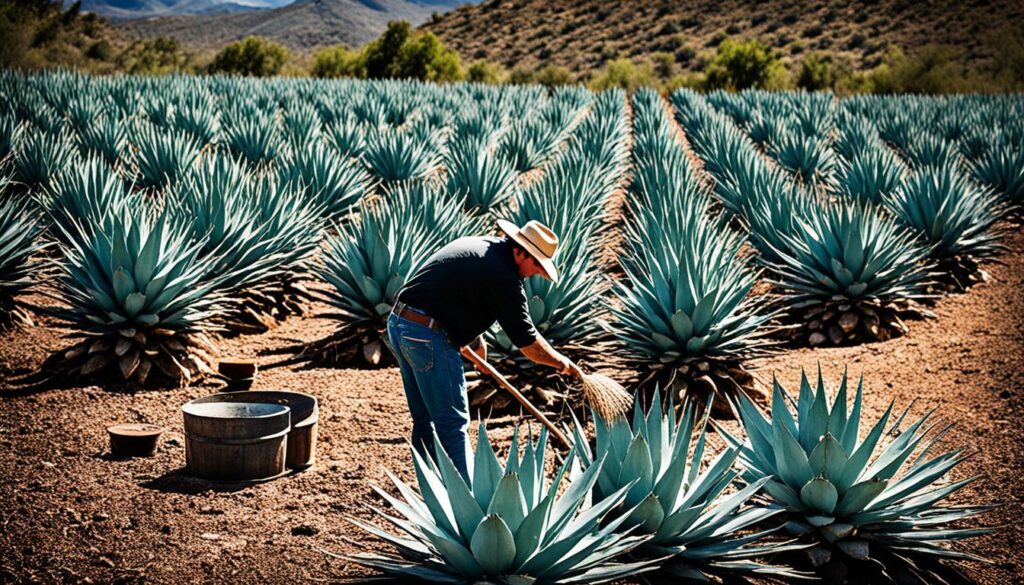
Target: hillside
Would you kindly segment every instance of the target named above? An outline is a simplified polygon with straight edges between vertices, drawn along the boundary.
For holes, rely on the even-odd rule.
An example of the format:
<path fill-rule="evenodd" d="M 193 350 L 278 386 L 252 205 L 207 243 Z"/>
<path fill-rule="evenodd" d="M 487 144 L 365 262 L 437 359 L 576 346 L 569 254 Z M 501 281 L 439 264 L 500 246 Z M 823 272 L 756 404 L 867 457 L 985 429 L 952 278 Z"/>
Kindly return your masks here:
<path fill-rule="evenodd" d="M 194 14 L 217 14 L 276 8 L 289 4 L 292 0 L 82 0 L 82 9 L 115 20 L 149 17 Z"/>
<path fill-rule="evenodd" d="M 375 38 L 383 31 L 390 20 L 405 20 L 415 25 L 423 23 L 435 12 L 445 12 L 463 3 L 463 0 L 304 0 L 280 8 L 223 15 L 174 16 L 134 20 L 121 23 L 117 27 L 121 35 L 130 38 L 162 36 L 174 37 L 190 48 L 203 49 L 218 48 L 224 44 L 251 35 L 258 35 L 281 43 L 293 50 L 304 50 L 326 45 L 346 44 L 352 46 L 359 46 Z"/>
<path fill-rule="evenodd" d="M 655 52 L 671 52 L 683 69 L 697 70 L 702 67 L 702 54 L 712 49 L 725 35 L 758 39 L 780 50 L 789 60 L 800 60 L 806 52 L 824 50 L 846 58 L 854 68 L 877 66 L 890 44 L 910 50 L 933 44 L 953 45 L 963 50 L 968 64 L 974 66 L 992 60 L 992 47 L 985 39 L 990 32 L 1024 21 L 1024 3 L 1007 0 L 920 1 L 906 0 L 868 0 L 845 2 L 786 0 L 745 1 L 737 0 L 624 0 L 612 3 L 601 0 L 488 0 L 482 4 L 460 8 L 425 26 L 469 61 L 487 59 L 507 66 L 531 67 L 548 63 L 567 67 L 575 74 L 585 76 L 608 60 L 623 57 L 641 59 Z"/>

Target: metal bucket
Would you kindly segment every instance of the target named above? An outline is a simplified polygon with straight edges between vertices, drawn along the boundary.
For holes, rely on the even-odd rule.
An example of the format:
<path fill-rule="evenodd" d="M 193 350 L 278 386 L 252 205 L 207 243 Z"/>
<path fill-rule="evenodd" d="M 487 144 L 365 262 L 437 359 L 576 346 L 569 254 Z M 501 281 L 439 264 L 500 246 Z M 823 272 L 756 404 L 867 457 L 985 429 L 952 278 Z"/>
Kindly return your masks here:
<path fill-rule="evenodd" d="M 205 479 L 239 481 L 262 479 L 279 475 L 285 471 L 288 434 L 290 430 L 290 409 L 284 405 L 268 403 L 255 403 L 234 401 L 204 402 L 199 399 L 183 405 L 186 458 L 186 465 L 192 474 Z"/>
<path fill-rule="evenodd" d="M 300 392 L 269 390 L 233 392 L 228 394 L 215 394 L 196 399 L 192 404 L 229 402 L 250 403 L 271 403 L 285 405 L 291 409 L 291 430 L 288 437 L 286 466 L 295 470 L 305 469 L 315 464 L 316 445 L 318 426 L 318 401 L 314 396 Z"/>

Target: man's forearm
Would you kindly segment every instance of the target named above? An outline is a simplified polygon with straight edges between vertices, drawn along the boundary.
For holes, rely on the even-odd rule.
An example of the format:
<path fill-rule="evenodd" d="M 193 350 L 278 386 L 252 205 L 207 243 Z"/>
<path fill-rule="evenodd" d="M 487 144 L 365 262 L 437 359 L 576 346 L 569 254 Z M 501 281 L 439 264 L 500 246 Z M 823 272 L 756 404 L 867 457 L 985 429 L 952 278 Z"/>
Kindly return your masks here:
<path fill-rule="evenodd" d="M 561 369 L 567 359 L 551 347 L 549 343 L 543 338 L 538 336 L 537 340 L 533 343 L 527 346 L 520 348 L 521 353 L 533 362 Z"/>

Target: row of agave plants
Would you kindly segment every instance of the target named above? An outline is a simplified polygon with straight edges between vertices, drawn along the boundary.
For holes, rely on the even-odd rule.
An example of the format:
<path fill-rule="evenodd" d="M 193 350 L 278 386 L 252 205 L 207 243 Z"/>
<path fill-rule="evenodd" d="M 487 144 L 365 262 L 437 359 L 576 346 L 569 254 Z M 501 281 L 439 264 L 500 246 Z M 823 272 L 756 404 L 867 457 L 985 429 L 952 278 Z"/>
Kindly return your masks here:
<path fill-rule="evenodd" d="M 797 582 L 815 574 L 842 580 L 857 574 L 863 582 L 946 582 L 953 570 L 944 560 L 983 560 L 957 544 L 992 530 L 963 525 L 993 506 L 951 505 L 946 501 L 976 478 L 948 482 L 945 476 L 965 458 L 963 451 L 937 452 L 937 445 L 948 429 L 927 414 L 913 421 L 891 404 L 880 418 L 870 422 L 864 412 L 862 381 L 858 382 L 851 405 L 847 376 L 843 374 L 831 402 L 820 372 L 815 384 L 804 375 L 796 398 L 776 382 L 767 416 L 741 393 L 734 404 L 742 423 L 742 435 L 718 429 L 727 446 L 711 457 L 709 421 L 695 402 L 686 401 L 677 409 L 670 395 L 666 409 L 657 395 L 646 411 L 638 400 L 630 420 L 605 421 L 595 416 L 595 440 L 590 443 L 582 425 L 575 423 L 572 447 L 550 480 L 544 471 L 549 462 L 546 430 L 520 448 L 517 428 L 505 462 L 499 460 L 481 422 L 470 474 L 461 477 L 442 448 L 429 458 L 411 449 L 418 489 L 388 472 L 399 494 L 373 486 L 394 512 L 374 509 L 375 519 L 398 530 L 397 534 L 352 516 L 352 523 L 393 547 L 395 553 L 356 553 L 344 558 L 402 581 L 453 583 L 602 583 L 644 573 L 644 579 L 671 582 L 753 577 Z"/>
<path fill-rule="evenodd" d="M 624 95 L 616 91 L 595 96 L 575 87 L 549 93 L 537 88 L 442 87 L 406 82 L 279 80 L 265 82 L 224 78 L 94 78 L 62 74 L 0 77 L 14 99 L 0 117 L 0 141 L 10 173 L 4 188 L 8 265 L 2 297 L 8 315 L 26 316 L 13 299 L 40 274 L 32 260 L 50 254 L 59 273 L 57 295 L 80 304 L 58 315 L 85 340 L 64 355 L 80 361 L 76 372 L 90 374 L 118 365 L 123 376 L 144 380 L 153 369 L 194 373 L 208 362 L 203 330 L 258 331 L 303 308 L 313 292 L 334 307 L 340 325 L 337 334 L 310 347 L 286 348 L 301 361 L 387 363 L 381 337 L 384 318 L 405 278 L 445 239 L 489 231 L 489 214 L 546 221 L 562 234 L 565 277 L 557 284 L 532 278 L 526 285 L 533 320 L 558 349 L 585 360 L 620 355 L 661 387 L 718 389 L 750 386 L 743 361 L 767 350 L 775 324 L 811 345 L 884 339 L 907 330 L 900 316 L 914 313 L 946 275 L 978 269 L 970 260 L 999 251 L 995 225 L 1013 194 L 979 186 L 981 174 L 959 156 L 934 155 L 935 164 L 913 163 L 899 131 L 876 129 L 867 114 L 895 108 L 875 97 L 837 102 L 829 94 L 673 94 L 674 119 L 654 93 L 641 91 L 633 97 L 632 160 Z M 632 162 L 620 277 L 608 280 L 596 253 L 611 233 L 605 204 Z M 553 379 L 524 363 L 498 330 L 489 335 L 496 358 L 516 363 L 515 373 L 547 402 Z M 824 173 L 778 143 L 793 134 L 834 161 Z M 1012 125 L 1013 101 L 975 98 L 980 110 Z M 1010 152 L 1014 134 L 1006 129 L 975 155 Z M 944 103 L 922 102 L 913 119 L 935 122 Z M 772 290 L 769 296 L 750 293 L 762 274 Z M 172 288 L 164 291 L 164 264 L 176 266 Z M 963 128 L 956 139 L 973 144 Z M 764 119 L 782 120 L 765 131 Z"/>
<path fill-rule="evenodd" d="M 1001 251 L 999 220 L 1013 208 L 1013 194 L 978 178 L 961 158 L 918 155 L 919 163 L 910 163 L 907 155 L 880 137 L 866 115 L 849 113 L 856 107 L 884 120 L 885 102 L 865 106 L 883 98 L 854 98 L 860 102 L 844 101 L 838 116 L 820 95 L 752 93 L 703 97 L 684 91 L 671 96 L 678 117 L 713 183 L 715 198 L 747 234 L 768 280 L 784 301 L 783 320 L 792 323 L 792 334 L 812 345 L 884 339 L 907 331 L 901 316 L 927 314 L 923 304 L 935 298 L 945 284 L 961 287 L 982 276 L 977 260 Z M 805 132 L 818 151 L 799 164 L 787 163 L 770 136 L 755 124 L 768 111 L 785 117 L 786 108 L 803 112 L 803 118 L 792 115 L 794 131 L 783 123 L 781 132 Z M 990 149 L 1020 158 L 1015 147 L 998 135 Z M 1009 107 L 1012 102 L 990 97 L 989 109 Z M 824 168 L 807 161 L 831 160 Z M 792 104 L 808 102 L 802 111 Z"/>
<path fill-rule="evenodd" d="M 416 83 L 319 83 L 294 79 L 267 83 L 218 78 L 93 78 L 70 74 L 25 75 L 4 73 L 0 81 L 12 99 L 0 116 L 3 201 L 0 205 L 0 298 L 6 320 L 28 321 L 29 311 L 17 298 L 34 285 L 59 301 L 55 307 L 37 308 L 58 318 L 80 342 L 53 358 L 49 374 L 114 375 L 141 382 L 159 379 L 188 380 L 208 370 L 214 350 L 204 333 L 257 331 L 306 306 L 308 282 L 326 282 L 319 295 L 338 309 L 343 332 L 365 346 L 368 338 L 351 334 L 380 319 L 407 275 L 444 239 L 490 229 L 486 214 L 502 212 L 516 198 L 522 177 L 554 155 L 593 96 L 580 88 L 568 88 L 550 95 L 538 88 L 500 89 L 467 85 L 453 91 Z M 380 347 L 362 353 L 373 361 L 380 360 Z"/>

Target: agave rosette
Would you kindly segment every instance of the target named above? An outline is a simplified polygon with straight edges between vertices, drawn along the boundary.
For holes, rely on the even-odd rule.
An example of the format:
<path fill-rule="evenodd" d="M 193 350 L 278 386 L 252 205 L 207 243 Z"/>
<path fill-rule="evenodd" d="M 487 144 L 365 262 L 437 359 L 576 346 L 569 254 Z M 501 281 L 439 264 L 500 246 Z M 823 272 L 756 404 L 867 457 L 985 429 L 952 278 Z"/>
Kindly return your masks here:
<path fill-rule="evenodd" d="M 200 258 L 201 241 L 192 243 L 187 226 L 174 223 L 166 212 L 155 216 L 144 209 L 122 209 L 105 218 L 102 226 L 73 225 L 61 238 L 62 263 L 55 287 L 65 305 L 50 310 L 52 314 L 63 322 L 81 342 L 53 357 L 60 371 L 87 378 L 109 372 L 143 383 L 162 377 L 175 382 L 192 380 L 198 374 L 209 372 L 212 349 L 203 332 L 209 327 L 209 320 L 222 312 L 224 299 L 217 291 L 219 281 L 207 277 L 214 267 L 213 260 Z"/>
<path fill-rule="evenodd" d="M 1010 203 L 1017 205 L 1024 204 L 1024 147 L 1014 148 L 1007 146 L 995 148 L 975 161 L 972 167 L 975 178 L 982 184 L 990 187 Z"/>
<path fill-rule="evenodd" d="M 961 163 L 962 157 L 954 142 L 949 141 L 931 132 L 923 131 L 916 134 L 910 141 L 905 150 L 904 154 L 912 166 L 916 169 L 927 168 L 938 169 L 954 167 Z"/>
<path fill-rule="evenodd" d="M 288 142 L 295 147 L 318 142 L 322 131 L 322 125 L 319 113 L 313 104 L 304 102 L 290 108 L 283 114 L 283 126 Z"/>
<path fill-rule="evenodd" d="M 844 160 L 839 163 L 836 179 L 839 193 L 852 199 L 878 204 L 882 203 L 900 184 L 907 169 L 895 154 L 887 149 L 868 149 L 848 161 Z"/>
<path fill-rule="evenodd" d="M 1000 244 L 1001 234 L 996 225 L 1006 211 L 997 194 L 988 188 L 979 186 L 964 173 L 953 168 L 947 167 L 940 169 L 924 169 L 915 173 L 902 183 L 888 200 L 889 207 L 901 222 L 924 240 L 930 247 L 931 256 L 945 265 L 946 271 L 956 285 L 963 286 L 979 278 L 978 259 L 994 256 L 1004 248 Z"/>
<path fill-rule="evenodd" d="M 287 184 L 281 184 L 269 175 L 257 179 L 250 186 L 249 202 L 256 211 L 257 220 L 269 234 L 274 234 L 273 246 L 279 259 L 275 274 L 256 287 L 247 289 L 241 297 L 242 310 L 251 317 L 250 322 L 256 322 L 268 327 L 292 314 L 303 314 L 305 303 L 313 298 L 304 282 L 315 279 L 314 258 L 319 248 L 325 225 L 323 206 L 300 195 Z"/>
<path fill-rule="evenodd" d="M 4 164 L 12 155 L 24 132 L 25 126 L 13 111 L 8 110 L 0 113 L 0 164 Z"/>
<path fill-rule="evenodd" d="M 837 550 L 848 558 L 905 561 L 920 575 L 927 575 L 928 562 L 944 559 L 977 559 L 976 555 L 955 549 L 956 542 L 987 533 L 991 530 L 953 526 L 988 511 L 992 506 L 945 505 L 944 501 L 977 478 L 948 481 L 947 476 L 966 456 L 962 450 L 932 454 L 950 427 L 934 422 L 930 412 L 904 426 L 910 408 L 894 417 L 893 402 L 862 437 L 863 380 L 859 381 L 852 405 L 848 408 L 847 375 L 843 376 L 830 406 L 820 370 L 815 388 L 804 373 L 796 402 L 776 380 L 768 419 L 749 399 L 741 395 L 735 403 L 747 437 L 744 441 L 720 429 L 730 447 L 739 447 L 743 478 L 753 485 L 761 484 L 764 492 L 789 515 L 788 529 L 818 544 L 811 557 L 817 565 L 828 561 Z"/>
<path fill-rule="evenodd" d="M 13 158 L 13 167 L 17 180 L 31 190 L 45 189 L 54 178 L 64 171 L 67 164 L 74 159 L 76 154 L 71 134 L 64 130 L 50 132 L 36 131 L 29 129 L 18 143 Z"/>
<path fill-rule="evenodd" d="M 734 464 L 740 454 L 740 447 L 725 448 L 706 465 L 708 417 L 698 417 L 697 404 L 686 400 L 677 419 L 673 397 L 669 397 L 667 409 L 663 411 L 660 393 L 656 390 L 649 411 L 644 412 L 638 396 L 631 423 L 624 417 L 608 422 L 594 414 L 596 437 L 594 451 L 590 450 L 583 427 L 576 422 L 574 438 L 575 448 L 584 469 L 602 461 L 593 491 L 595 503 L 627 490 L 622 509 L 630 511 L 620 530 L 652 535 L 631 554 L 635 558 L 659 559 L 660 569 L 669 575 L 707 582 L 711 576 L 720 574 L 761 575 L 769 577 L 801 576 L 791 570 L 758 562 L 756 558 L 791 550 L 791 545 L 765 539 L 775 530 L 755 530 L 756 526 L 765 522 L 783 510 L 755 504 L 751 499 L 769 479 L 765 478 L 739 488 Z"/>
<path fill-rule="evenodd" d="M 769 265 L 770 279 L 786 296 L 791 318 L 801 325 L 792 332 L 812 345 L 828 342 L 837 345 L 866 340 L 886 339 L 906 332 L 906 326 L 897 314 L 908 309 L 912 302 L 923 298 L 925 284 L 929 279 L 928 248 L 919 242 L 913 233 L 866 204 L 844 200 L 812 207 L 809 215 L 796 221 L 791 234 L 778 234 L 786 247 L 773 249 L 776 259 Z"/>
<path fill-rule="evenodd" d="M 351 157 L 360 157 L 365 147 L 365 129 L 353 118 L 343 118 L 325 126 L 324 135 L 328 144 L 332 146 L 340 155 Z"/>
<path fill-rule="evenodd" d="M 713 374 L 710 390 L 726 390 L 753 381 L 738 367 L 744 360 L 762 353 L 767 349 L 765 324 L 773 315 L 758 310 L 750 292 L 757 280 L 757 272 L 738 256 L 743 243 L 742 237 L 726 229 L 721 219 L 710 221 L 696 204 L 691 211 L 669 222 L 652 210 L 644 209 L 628 227 L 628 247 L 622 262 L 625 278 L 614 283 L 612 290 L 615 302 L 609 306 L 614 319 L 613 333 L 621 340 L 623 355 L 643 366 L 666 383 L 674 383 L 673 390 L 682 390 L 709 371 Z"/>
<path fill-rule="evenodd" d="M 437 169 L 441 161 L 440 154 L 431 141 L 423 139 L 410 129 L 390 129 L 385 127 L 377 129 L 368 136 L 362 159 L 370 172 L 375 177 L 386 184 L 424 179 Z"/>
<path fill-rule="evenodd" d="M 381 346 L 385 321 L 401 288 L 420 265 L 442 242 L 462 235 L 469 224 L 462 214 L 460 203 L 430 188 L 407 184 L 391 188 L 383 197 L 363 201 L 359 206 L 358 218 L 337 226 L 337 236 L 328 239 L 319 276 L 330 286 L 325 293 L 327 300 L 338 312 L 336 316 L 342 323 L 341 329 L 329 342 L 330 350 L 316 350 L 314 359 L 326 359 L 330 361 L 353 358 L 357 349 L 361 348 L 363 358 L 373 366 L 389 356 Z"/>
<path fill-rule="evenodd" d="M 274 324 L 276 315 L 272 314 L 283 299 L 276 303 L 253 303 L 252 298 L 267 300 L 267 288 L 278 284 L 285 276 L 296 255 L 307 256 L 311 253 L 308 242 L 304 247 L 289 236 L 290 232 L 280 229 L 300 226 L 285 226 L 264 216 L 261 199 L 271 187 L 262 183 L 272 180 L 252 177 L 242 161 L 219 154 L 205 159 L 186 176 L 175 191 L 173 210 L 177 223 L 188 226 L 193 240 L 203 242 L 199 258 L 213 261 L 208 277 L 218 279 L 217 291 L 229 297 L 231 302 L 223 318 L 231 321 L 233 330 L 264 330 Z M 317 218 L 299 215 L 292 218 L 296 221 L 317 222 Z M 287 195 L 302 202 L 307 201 L 290 189 Z"/>
<path fill-rule="evenodd" d="M 75 232 L 75 224 L 79 224 L 81 229 L 91 229 L 102 226 L 109 215 L 118 212 L 128 201 L 132 200 L 127 186 L 118 174 L 98 156 L 92 156 L 86 159 L 77 161 L 64 173 L 54 180 L 44 201 L 46 210 L 51 222 L 61 227 L 50 230 L 50 235 L 58 239 Z"/>
<path fill-rule="evenodd" d="M 128 128 L 124 120 L 111 113 L 107 113 L 97 119 L 91 120 L 87 123 L 78 136 L 78 140 L 82 156 L 100 155 L 111 166 L 115 165 L 122 157 L 126 150 L 128 142 Z"/>
<path fill-rule="evenodd" d="M 36 257 L 47 248 L 40 238 L 43 226 L 31 216 L 28 202 L 9 198 L 0 202 L 0 329 L 13 323 L 32 324 L 32 319 L 25 306 L 18 298 L 40 281 L 41 274 L 40 263 Z"/>
<path fill-rule="evenodd" d="M 813 185 L 829 182 L 835 165 L 835 155 L 828 138 L 815 136 L 806 136 L 798 131 L 789 131 L 782 134 L 781 138 L 769 145 L 770 152 L 780 165 L 788 170 L 804 182 Z"/>
<path fill-rule="evenodd" d="M 244 109 L 238 112 L 229 112 L 226 118 L 223 131 L 223 141 L 233 153 L 243 156 L 251 165 L 256 166 L 262 165 L 274 160 L 284 147 L 285 142 L 274 114 L 257 109 Z"/>
<path fill-rule="evenodd" d="M 178 181 L 198 158 L 202 147 L 201 141 L 190 133 L 178 130 L 164 130 L 154 124 L 142 123 L 135 130 L 132 140 L 133 148 L 133 164 L 135 171 L 135 183 L 144 188 L 165 189 Z"/>
<path fill-rule="evenodd" d="M 310 143 L 299 147 L 278 161 L 278 173 L 280 180 L 288 184 L 297 191 L 304 194 L 323 208 L 327 218 L 340 219 L 349 213 L 352 209 L 372 188 L 373 183 L 370 176 L 358 161 L 343 156 L 319 143 Z"/>
<path fill-rule="evenodd" d="M 861 115 L 844 111 L 839 117 L 838 124 L 839 131 L 834 146 L 834 150 L 839 157 L 847 161 L 851 161 L 863 155 L 864 153 L 882 148 L 888 148 L 882 139 L 875 125 L 868 119 Z"/>
<path fill-rule="evenodd" d="M 399 529 L 402 534 L 394 534 L 352 517 L 353 524 L 393 546 L 397 554 L 356 553 L 345 558 L 398 580 L 449 583 L 553 584 L 562 583 L 605 583 L 632 576 L 652 568 L 651 561 L 624 563 L 614 561 L 649 537 L 621 534 L 618 530 L 626 516 L 608 514 L 625 499 L 626 487 L 598 503 L 590 504 L 590 493 L 602 468 L 600 461 L 581 472 L 571 452 L 549 483 L 544 471 L 547 454 L 547 430 L 543 430 L 535 443 L 531 438 L 520 457 L 517 428 L 505 466 L 500 463 L 481 423 L 470 477 L 463 479 L 436 440 L 436 457 L 425 457 L 413 448 L 413 460 L 419 486 L 418 491 L 388 472 L 401 497 L 397 497 L 374 485 L 374 490 L 394 508 L 400 517 L 377 510 L 379 517 Z"/>
<path fill-rule="evenodd" d="M 517 183 L 518 173 L 508 161 L 490 152 L 487 143 L 482 144 L 475 136 L 451 141 L 445 160 L 445 166 L 447 177 L 447 189 L 449 194 L 462 200 L 465 208 L 478 213 L 485 213 L 501 206 L 514 194 Z"/>
<path fill-rule="evenodd" d="M 219 112 L 215 105 L 208 99 L 201 97 L 193 97 L 180 101 L 174 111 L 172 126 L 192 136 L 203 146 L 217 142 L 221 134 L 221 124 Z"/>

